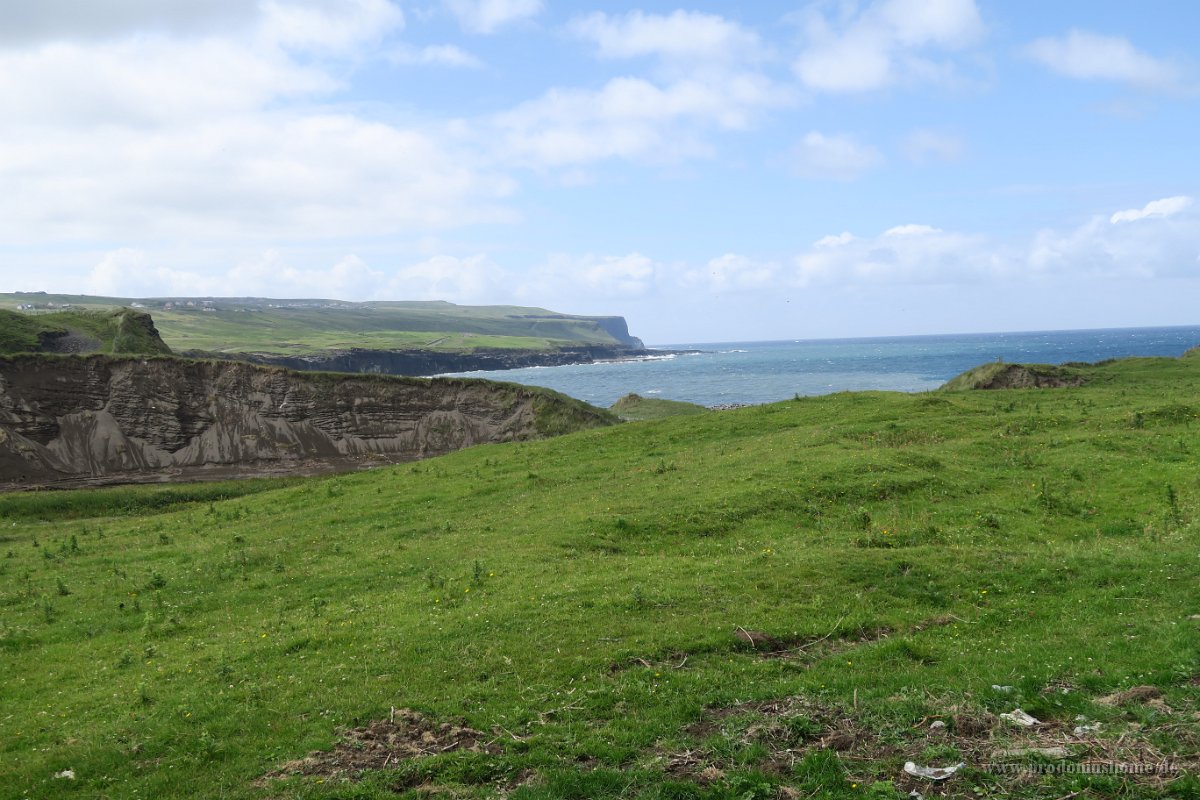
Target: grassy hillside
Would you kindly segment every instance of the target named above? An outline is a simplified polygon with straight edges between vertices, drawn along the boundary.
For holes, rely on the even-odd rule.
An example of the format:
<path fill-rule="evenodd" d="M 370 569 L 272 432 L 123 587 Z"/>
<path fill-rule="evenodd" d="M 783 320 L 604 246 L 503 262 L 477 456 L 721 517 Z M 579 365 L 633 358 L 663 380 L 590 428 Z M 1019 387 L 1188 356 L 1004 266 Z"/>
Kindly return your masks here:
<path fill-rule="evenodd" d="M 692 403 L 656 398 L 646 398 L 636 394 L 629 394 L 619 399 L 609 409 L 621 419 L 628 421 L 642 421 L 700 414 L 708 412 L 705 407 Z"/>
<path fill-rule="evenodd" d="M 219 487 L 154 487 L 0 497 L 1 793 L 16 797 L 377 798 L 439 796 L 538 798 L 899 798 L 908 795 L 1004 798 L 1196 797 L 1200 790 L 1200 594 L 1196 590 L 1200 358 L 1121 361 L 1090 369 L 1081 388 L 922 393 L 848 393 L 587 432 L 535 443 L 481 447 L 410 466 L 290 484 L 239 483 L 221 500 Z M 1066 764 L 1171 764 L 1152 774 L 1086 774 L 1061 770 Z M 902 772 L 905 761 L 966 768 L 939 786 Z M 1043 723 L 1027 730 L 998 717 L 1019 707 Z"/>
<path fill-rule="evenodd" d="M 66 304 L 81 308 L 109 308 L 137 303 L 152 314 L 166 343 L 175 351 L 252 352 L 301 356 L 331 349 L 413 349 L 446 352 L 469 352 L 480 349 L 540 350 L 583 345 L 619 345 L 623 343 L 614 332 L 624 331 L 624 323 L 617 318 L 571 316 L 538 308 L 499 306 L 463 306 L 442 302 L 399 302 L 353 303 L 323 300 L 268 300 L 248 298 L 191 299 L 183 298 L 132 299 L 58 295 L 5 294 L 0 300 L 7 307 L 33 303 L 38 309 Z"/>
<path fill-rule="evenodd" d="M 39 352 L 91 352 L 154 355 L 171 353 L 159 335 L 149 315 L 128 309 L 108 310 L 77 309 L 31 315 L 0 309 L 0 353 Z"/>
<path fill-rule="evenodd" d="M 980 389 L 1059 388 L 1082 385 L 1087 379 L 1088 371 L 1082 369 L 1088 365 L 1015 364 L 1000 362 L 993 362 L 978 366 L 954 377 L 940 388 L 949 391 Z"/>

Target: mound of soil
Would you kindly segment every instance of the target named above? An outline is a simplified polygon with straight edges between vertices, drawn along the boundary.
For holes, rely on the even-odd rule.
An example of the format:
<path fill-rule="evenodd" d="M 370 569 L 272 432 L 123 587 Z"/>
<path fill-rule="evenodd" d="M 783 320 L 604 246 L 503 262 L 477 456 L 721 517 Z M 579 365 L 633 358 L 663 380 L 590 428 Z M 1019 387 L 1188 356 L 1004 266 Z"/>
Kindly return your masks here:
<path fill-rule="evenodd" d="M 1008 765 L 1037 761 L 1067 764 L 1080 771 L 1124 765 L 1120 779 L 1130 785 L 1162 786 L 1176 775 L 1197 770 L 1195 759 L 1162 750 L 1159 735 L 1169 733 L 1176 738 L 1177 753 L 1194 749 L 1195 735 L 1190 726 L 1173 724 L 1170 717 L 1177 711 L 1160 705 L 1161 717 L 1153 727 L 1125 720 L 1105 722 L 1106 733 L 1094 733 L 1101 726 L 1079 727 L 1079 721 L 1048 720 L 1028 729 L 1006 725 L 995 715 L 975 705 L 947 703 L 944 714 L 923 719 L 908 727 L 881 731 L 865 720 L 856 708 L 834 706 L 815 697 L 793 696 L 704 709 L 699 719 L 682 730 L 692 746 L 684 750 L 658 751 L 658 762 L 667 775 L 707 785 L 740 766 L 728 759 L 728 749 L 710 742 L 719 738 L 742 746 L 757 745 L 765 754 L 757 768 L 786 779 L 807 754 L 821 749 L 836 752 L 848 770 L 848 779 L 862 782 L 888 778 L 905 794 L 915 790 L 927 796 L 944 795 L 959 796 L 963 786 L 952 781 L 938 784 L 900 772 L 897 766 L 907 760 L 922 762 L 922 753 L 932 747 L 945 750 L 975 769 L 991 772 L 1008 787 L 1029 779 L 1032 774 Z M 1115 696 L 1126 702 L 1160 702 L 1153 687 L 1137 687 Z M 944 767 L 949 757 L 934 764 Z"/>
<path fill-rule="evenodd" d="M 492 743 L 492 737 L 469 727 L 447 723 L 434 723 L 418 712 L 406 709 L 397 709 L 389 720 L 379 720 L 362 727 L 345 730 L 332 750 L 311 752 L 304 758 L 289 762 L 264 777 L 270 779 L 299 775 L 318 776 L 329 778 L 356 778 L 367 770 L 379 770 L 406 760 L 455 751 L 498 753 L 500 749 Z"/>
<path fill-rule="evenodd" d="M 1082 376 L 1074 374 L 1055 368 L 1036 369 L 1026 365 L 1012 364 L 997 372 L 988 380 L 977 385 L 978 389 L 1048 388 L 1078 387 L 1085 382 Z"/>

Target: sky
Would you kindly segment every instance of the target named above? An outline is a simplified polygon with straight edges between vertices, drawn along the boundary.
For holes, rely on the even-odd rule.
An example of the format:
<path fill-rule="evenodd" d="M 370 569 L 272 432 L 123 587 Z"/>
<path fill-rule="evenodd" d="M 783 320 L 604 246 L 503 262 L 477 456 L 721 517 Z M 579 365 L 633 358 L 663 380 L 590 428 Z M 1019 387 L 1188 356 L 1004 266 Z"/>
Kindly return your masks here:
<path fill-rule="evenodd" d="M 145 0 L 0 0 L 0 289 L 125 296 L 260 296 L 534 305 L 568 313 L 621 315 L 650 344 L 1198 324 L 1200 320 L 1200 48 L 1200 4 L 1163 0 L 892 0 L 805 2 L 558 2 L 551 0 Z"/>

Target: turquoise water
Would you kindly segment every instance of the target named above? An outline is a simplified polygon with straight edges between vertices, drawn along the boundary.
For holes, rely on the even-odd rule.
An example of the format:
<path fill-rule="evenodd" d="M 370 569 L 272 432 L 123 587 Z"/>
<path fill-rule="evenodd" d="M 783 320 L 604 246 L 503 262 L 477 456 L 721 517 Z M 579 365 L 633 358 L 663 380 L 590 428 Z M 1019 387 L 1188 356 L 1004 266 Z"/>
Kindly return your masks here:
<path fill-rule="evenodd" d="M 908 337 L 727 343 L 684 343 L 662 346 L 666 349 L 699 349 L 703 353 L 655 357 L 646 360 L 457 374 L 548 387 L 599 406 L 608 406 L 626 394 L 687 401 L 707 406 L 730 404 L 756 404 L 789 399 L 796 395 L 816 395 L 849 390 L 885 390 L 916 392 L 935 389 L 950 378 L 983 362 L 996 361 L 1057 364 L 1072 361 L 1094 361 L 1127 356 L 1177 356 L 1200 343 L 1200 326 L 1181 327 L 923 336 Z"/>

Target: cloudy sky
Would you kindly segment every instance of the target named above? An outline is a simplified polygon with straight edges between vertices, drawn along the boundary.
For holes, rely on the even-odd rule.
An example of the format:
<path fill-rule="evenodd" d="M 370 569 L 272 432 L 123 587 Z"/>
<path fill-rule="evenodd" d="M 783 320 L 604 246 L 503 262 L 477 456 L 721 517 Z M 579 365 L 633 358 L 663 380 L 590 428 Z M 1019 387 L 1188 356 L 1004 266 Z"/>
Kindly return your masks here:
<path fill-rule="evenodd" d="M 657 343 L 1200 323 L 1200 49 L 1200 4 L 1163 0 L 895 0 L 743 3 L 516 0 L 45 0 L 0 0 L 0 288 L 133 296 L 185 295 L 421 299 L 536 305 L 567 312 L 624 314 L 636 334 Z"/>

